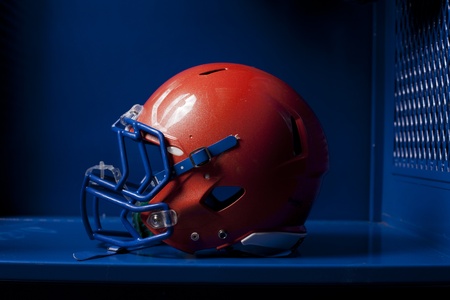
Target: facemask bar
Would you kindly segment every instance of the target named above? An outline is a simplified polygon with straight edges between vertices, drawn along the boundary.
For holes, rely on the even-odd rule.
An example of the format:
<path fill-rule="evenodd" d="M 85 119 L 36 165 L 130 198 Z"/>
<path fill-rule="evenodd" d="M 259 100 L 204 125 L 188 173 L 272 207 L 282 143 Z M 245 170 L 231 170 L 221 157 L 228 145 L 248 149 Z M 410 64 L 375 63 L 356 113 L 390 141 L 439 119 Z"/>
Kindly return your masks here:
<path fill-rule="evenodd" d="M 102 161 L 99 165 L 89 168 L 86 172 L 83 184 L 81 207 L 83 223 L 90 238 L 126 248 L 139 248 L 154 244 L 170 236 L 172 232 L 172 227 L 176 222 L 176 216 L 172 219 L 165 217 L 175 215 L 164 213 L 169 210 L 167 203 L 144 204 L 151 199 L 166 185 L 170 178 L 170 169 L 164 136 L 160 131 L 136 121 L 142 109 L 141 105 L 136 105 L 113 124 L 112 129 L 117 133 L 123 174 L 118 169 L 110 165 L 105 165 Z M 165 223 L 158 225 L 167 229 L 161 234 L 143 238 L 129 221 L 129 213 L 139 213 L 152 210 L 154 215 L 163 214 Z M 137 142 L 145 175 L 139 185 L 128 185 L 129 168 L 125 141 L 126 137 Z M 127 232 L 104 230 L 100 218 L 99 204 L 101 200 L 112 203 L 121 208 L 120 217 L 121 222 Z M 146 148 L 143 134 L 149 134 L 157 138 L 160 151 L 163 168 L 156 174 L 152 169 Z M 92 197 L 92 225 L 88 215 L 87 200 L 88 196 Z"/>
<path fill-rule="evenodd" d="M 81 194 L 81 207 L 82 219 L 89 237 L 101 241 L 130 250 L 150 246 L 160 242 L 170 236 L 177 221 L 177 215 L 163 202 L 150 204 L 150 201 L 167 183 L 172 178 L 208 163 L 211 159 L 237 145 L 238 137 L 230 135 L 207 147 L 201 147 L 191 152 L 187 158 L 170 167 L 165 139 L 162 132 L 136 120 L 144 107 L 140 105 L 135 105 L 117 121 L 113 124 L 112 128 L 117 134 L 123 173 L 118 169 L 110 165 L 106 165 L 102 162 L 98 165 L 90 168 L 86 171 Z M 125 137 L 137 142 L 142 161 L 145 175 L 139 184 L 128 183 L 129 169 Z M 104 230 L 100 218 L 99 204 L 101 200 L 113 204 L 121 209 L 120 218 L 122 224 L 127 232 Z M 145 237 L 141 236 L 129 220 L 129 213 L 139 213 L 151 211 L 154 220 L 162 220 L 154 228 L 164 228 L 162 233 Z M 144 140 L 144 136 L 149 134 L 158 140 L 156 144 L 159 148 L 161 156 L 162 167 L 156 173 L 152 168 L 146 148 L 148 140 Z M 87 196 L 92 197 L 92 220 L 90 220 L 87 205 Z"/>

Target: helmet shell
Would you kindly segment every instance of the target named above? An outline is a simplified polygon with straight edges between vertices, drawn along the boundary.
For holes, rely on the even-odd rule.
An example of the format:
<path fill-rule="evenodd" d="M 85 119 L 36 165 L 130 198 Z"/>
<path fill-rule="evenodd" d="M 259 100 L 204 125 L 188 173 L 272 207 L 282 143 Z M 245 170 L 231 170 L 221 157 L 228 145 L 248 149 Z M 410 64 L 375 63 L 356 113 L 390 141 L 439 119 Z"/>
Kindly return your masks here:
<path fill-rule="evenodd" d="M 165 137 L 173 163 L 181 161 L 200 148 L 208 146 L 230 135 L 237 136 L 238 146 L 213 158 L 209 162 L 173 179 L 150 202 L 166 202 L 179 218 L 172 235 L 164 242 L 176 248 L 189 253 L 211 248 L 219 249 L 233 245 L 252 233 L 274 231 L 296 232 L 302 228 L 320 188 L 322 178 L 328 169 L 328 148 L 324 133 L 317 117 L 302 97 L 290 86 L 278 78 L 257 68 L 235 63 L 212 63 L 193 67 L 179 73 L 160 86 L 145 103 L 138 121 L 160 130 Z M 145 225 L 149 214 L 142 212 L 141 217 Z M 155 233 L 160 233 L 160 229 L 147 227 Z M 223 199 L 217 200 L 217 193 L 222 194 Z"/>

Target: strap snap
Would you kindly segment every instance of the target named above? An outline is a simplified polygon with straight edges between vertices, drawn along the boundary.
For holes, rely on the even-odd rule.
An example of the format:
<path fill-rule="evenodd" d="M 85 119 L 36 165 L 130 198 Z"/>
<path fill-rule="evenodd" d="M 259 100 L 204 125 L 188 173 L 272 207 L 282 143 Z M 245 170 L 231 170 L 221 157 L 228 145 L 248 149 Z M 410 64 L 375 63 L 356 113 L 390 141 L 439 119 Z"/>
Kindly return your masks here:
<path fill-rule="evenodd" d="M 193 151 L 189 154 L 189 158 L 194 168 L 195 167 L 199 167 L 211 161 L 212 156 L 211 153 L 207 147 L 202 147 Z"/>

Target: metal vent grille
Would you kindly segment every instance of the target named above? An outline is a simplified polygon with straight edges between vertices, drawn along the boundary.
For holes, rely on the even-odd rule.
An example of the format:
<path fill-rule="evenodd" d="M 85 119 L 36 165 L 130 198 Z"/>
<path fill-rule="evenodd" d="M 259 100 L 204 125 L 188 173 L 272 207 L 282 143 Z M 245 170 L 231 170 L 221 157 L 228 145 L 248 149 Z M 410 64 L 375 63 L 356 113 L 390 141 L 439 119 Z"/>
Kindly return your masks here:
<path fill-rule="evenodd" d="M 450 26 L 449 17 L 449 0 L 432 1 L 420 0 L 396 0 L 396 7 L 395 83 L 394 146 L 393 154 L 395 167 L 443 172 L 450 172 L 448 161 L 450 132 L 449 125 L 450 104 L 449 73 L 450 54 L 449 35 Z"/>

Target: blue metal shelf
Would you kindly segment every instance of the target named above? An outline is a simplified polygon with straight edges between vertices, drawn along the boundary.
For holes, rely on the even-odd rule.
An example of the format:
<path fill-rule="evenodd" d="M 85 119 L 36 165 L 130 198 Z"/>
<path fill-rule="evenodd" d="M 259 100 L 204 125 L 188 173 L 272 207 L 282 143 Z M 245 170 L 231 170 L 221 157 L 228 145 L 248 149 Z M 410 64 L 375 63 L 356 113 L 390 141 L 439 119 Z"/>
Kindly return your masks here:
<path fill-rule="evenodd" d="M 353 221 L 312 221 L 308 223 L 309 235 L 293 257 L 279 258 L 225 257 L 187 255 L 165 245 L 157 246 L 126 254 L 121 254 L 84 261 L 76 261 L 72 256 L 74 252 L 100 249 L 98 242 L 89 240 L 85 234 L 81 221 L 76 218 L 39 218 L 4 218 L 0 220 L 0 281 L 10 281 L 25 282 L 30 281 L 63 282 L 93 282 L 182 284 L 191 283 L 218 284 L 280 284 L 284 285 L 337 284 L 351 283 L 362 284 L 391 283 L 396 284 L 425 283 L 441 283 L 450 282 L 450 255 L 441 249 L 433 249 L 420 237 L 403 230 L 381 223 L 373 223 Z"/>

